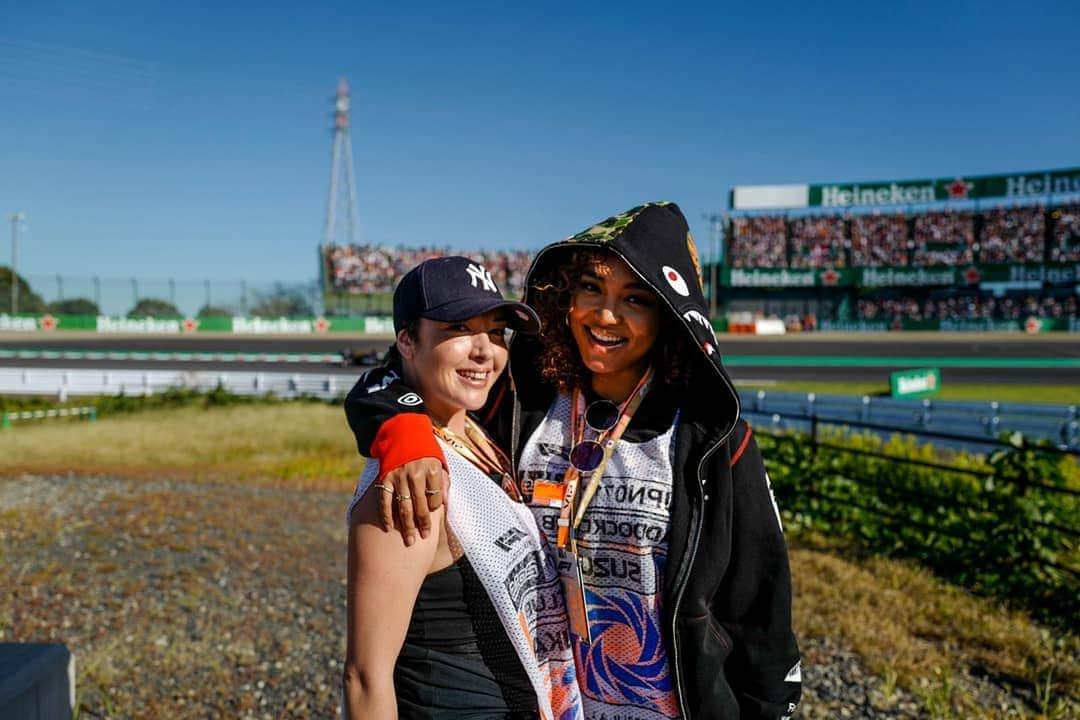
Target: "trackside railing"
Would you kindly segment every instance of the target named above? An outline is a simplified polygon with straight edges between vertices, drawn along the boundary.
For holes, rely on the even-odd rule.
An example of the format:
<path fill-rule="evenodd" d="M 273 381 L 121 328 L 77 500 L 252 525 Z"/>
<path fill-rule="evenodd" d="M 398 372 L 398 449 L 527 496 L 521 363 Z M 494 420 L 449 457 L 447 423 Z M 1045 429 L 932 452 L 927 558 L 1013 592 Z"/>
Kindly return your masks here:
<path fill-rule="evenodd" d="M 779 504 L 794 527 L 852 540 L 871 552 L 915 558 L 944 576 L 974 590 L 1016 600 L 1054 620 L 1080 617 L 1080 450 L 1024 437 L 1021 433 L 998 437 L 950 432 L 802 412 L 784 413 L 756 413 L 751 407 L 743 410 L 761 447 Z"/>
<path fill-rule="evenodd" d="M 93 406 L 85 406 L 81 407 L 72 407 L 0 412 L 0 430 L 11 430 L 15 424 L 20 422 L 64 418 L 77 418 L 84 417 L 93 423 L 97 418 L 97 408 Z"/>
<path fill-rule="evenodd" d="M 760 416 L 777 414 L 779 423 L 792 423 L 794 416 L 827 416 L 844 419 L 849 422 L 876 423 L 912 431 L 939 431 L 967 436 L 982 436 L 995 439 L 1005 432 L 1016 431 L 1031 439 L 1044 439 L 1068 448 L 1080 449 L 1080 408 L 1074 404 L 1044 404 L 989 401 L 951 401 L 934 399 L 904 400 L 869 395 L 857 396 L 758 390 L 748 390 L 740 393 L 744 411 Z"/>

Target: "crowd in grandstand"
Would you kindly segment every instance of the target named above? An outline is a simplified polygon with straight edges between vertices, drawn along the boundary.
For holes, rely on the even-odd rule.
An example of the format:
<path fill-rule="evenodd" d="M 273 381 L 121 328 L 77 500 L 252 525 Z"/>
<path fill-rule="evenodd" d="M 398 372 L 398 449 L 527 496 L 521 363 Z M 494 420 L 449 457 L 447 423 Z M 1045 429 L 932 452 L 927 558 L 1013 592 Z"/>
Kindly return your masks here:
<path fill-rule="evenodd" d="M 924 298 L 902 295 L 865 296 L 856 301 L 856 316 L 862 320 L 892 321 L 900 319 L 913 320 L 962 320 L 983 319 L 1018 320 L 1033 317 L 1058 319 L 1077 316 L 1077 295 L 1017 293 L 1007 293 L 999 297 L 984 292 L 971 291 Z"/>
<path fill-rule="evenodd" d="M 329 248 L 327 260 L 331 286 L 338 291 L 352 293 L 392 293 L 399 278 L 412 268 L 427 259 L 452 254 L 461 254 L 474 259 L 488 270 L 505 295 L 519 297 L 523 294 L 525 277 L 533 256 L 529 251 L 504 251 L 482 250 L 460 252 L 447 248 L 359 245 Z"/>
<path fill-rule="evenodd" d="M 790 224 L 791 249 L 790 266 L 795 268 L 846 267 L 846 249 L 848 242 L 845 232 L 844 217 L 833 215 L 824 216 L 811 216 L 793 219 Z"/>
<path fill-rule="evenodd" d="M 786 219 L 781 216 L 756 216 L 735 218 L 732 225 L 731 266 L 739 268 L 766 267 L 782 267 L 787 265 L 786 234 Z"/>
<path fill-rule="evenodd" d="M 870 215 L 861 215 L 851 218 L 851 265 L 858 267 L 883 266 L 905 266 L 908 261 L 907 236 L 908 232 L 907 217 L 901 213 L 885 214 L 876 212 Z"/>
<path fill-rule="evenodd" d="M 741 268 L 767 267 L 826 268 L 885 266 L 951 266 L 971 264 L 1019 264 L 1080 261 L 1080 204 L 1070 204 L 1047 211 L 1046 207 L 1026 205 L 994 208 L 977 212 L 950 209 L 917 213 L 829 214 L 787 218 L 780 216 L 748 216 L 733 218 L 729 257 L 730 266 Z"/>
<path fill-rule="evenodd" d="M 1045 209 L 1041 207 L 1014 207 L 1012 208 L 999 208 L 983 213 L 978 255 L 981 263 L 988 264 L 1019 263 L 1035 263 L 1043 261 L 1043 247 L 1045 239 Z"/>
<path fill-rule="evenodd" d="M 1050 246 L 1050 262 L 1080 262 L 1080 204 L 1069 204 L 1056 209 L 1051 214 L 1053 221 L 1053 231 Z"/>
<path fill-rule="evenodd" d="M 974 215 L 969 212 L 954 212 L 946 210 L 942 212 L 929 212 L 915 216 L 912 231 L 914 246 L 912 264 L 918 266 L 951 265 L 974 262 Z"/>

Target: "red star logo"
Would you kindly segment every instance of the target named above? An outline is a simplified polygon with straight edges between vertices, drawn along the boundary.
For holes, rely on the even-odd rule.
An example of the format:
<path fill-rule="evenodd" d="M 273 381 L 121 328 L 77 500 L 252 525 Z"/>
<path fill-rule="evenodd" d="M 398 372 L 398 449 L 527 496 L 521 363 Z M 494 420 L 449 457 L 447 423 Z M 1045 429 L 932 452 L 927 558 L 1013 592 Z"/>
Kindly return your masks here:
<path fill-rule="evenodd" d="M 981 276 L 977 268 L 971 265 L 963 274 L 965 281 L 970 285 L 976 284 L 981 280 Z"/>
<path fill-rule="evenodd" d="M 958 177 L 953 183 L 947 186 L 950 200 L 961 199 L 967 199 L 973 187 L 972 183 L 965 182 L 962 178 Z"/>
<path fill-rule="evenodd" d="M 198 320 L 189 317 L 184 320 L 182 324 L 182 328 L 183 332 L 195 332 L 197 329 L 199 324 Z"/>
<path fill-rule="evenodd" d="M 54 331 L 59 323 L 56 318 L 49 314 L 45 314 L 39 321 L 41 329 L 47 331 Z"/>
<path fill-rule="evenodd" d="M 320 317 L 315 320 L 314 325 L 314 331 L 317 333 L 327 333 L 330 327 L 330 323 L 325 317 Z"/>
<path fill-rule="evenodd" d="M 1025 331 L 1029 334 L 1037 334 L 1041 329 L 1041 323 L 1037 317 L 1029 317 L 1025 323 Z"/>
<path fill-rule="evenodd" d="M 830 268 L 821 274 L 821 278 L 823 285 L 832 286 L 836 285 L 840 276 L 838 272 Z"/>

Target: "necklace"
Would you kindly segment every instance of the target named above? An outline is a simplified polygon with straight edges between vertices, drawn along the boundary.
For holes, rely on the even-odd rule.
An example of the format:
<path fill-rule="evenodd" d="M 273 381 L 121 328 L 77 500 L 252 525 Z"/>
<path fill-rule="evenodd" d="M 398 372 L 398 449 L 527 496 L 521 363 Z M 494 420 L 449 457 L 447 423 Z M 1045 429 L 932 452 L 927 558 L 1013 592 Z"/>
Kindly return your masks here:
<path fill-rule="evenodd" d="M 435 426 L 434 433 L 446 442 L 460 455 L 489 476 L 498 477 L 503 490 L 514 500 L 518 502 L 523 501 L 520 489 L 512 476 L 512 464 L 508 455 L 495 444 L 481 427 L 475 424 L 470 418 L 466 417 L 464 427 L 464 435 L 459 435 L 446 426 Z"/>

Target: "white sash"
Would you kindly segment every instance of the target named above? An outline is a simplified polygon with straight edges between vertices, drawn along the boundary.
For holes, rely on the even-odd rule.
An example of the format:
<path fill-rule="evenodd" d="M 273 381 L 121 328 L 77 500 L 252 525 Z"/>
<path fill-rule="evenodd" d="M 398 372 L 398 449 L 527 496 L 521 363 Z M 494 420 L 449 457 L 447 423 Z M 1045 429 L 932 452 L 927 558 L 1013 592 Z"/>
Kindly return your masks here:
<path fill-rule="evenodd" d="M 490 599 L 537 695 L 540 715 L 546 720 L 579 720 L 583 713 L 561 582 L 554 560 L 553 550 L 539 531 L 532 513 L 526 505 L 512 501 L 494 481 L 439 439 L 449 466 L 451 481 L 447 504 L 447 523 L 453 536 L 450 540 L 459 543 Z M 347 515 L 378 476 L 378 461 L 368 460 Z"/>

